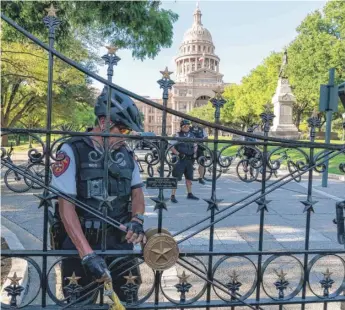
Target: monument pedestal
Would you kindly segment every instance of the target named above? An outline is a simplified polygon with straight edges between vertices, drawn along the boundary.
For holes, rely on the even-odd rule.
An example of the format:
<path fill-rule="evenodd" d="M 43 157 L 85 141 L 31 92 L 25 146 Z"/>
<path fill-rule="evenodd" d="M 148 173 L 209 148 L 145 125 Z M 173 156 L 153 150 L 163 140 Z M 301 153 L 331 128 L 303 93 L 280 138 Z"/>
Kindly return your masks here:
<path fill-rule="evenodd" d="M 301 136 L 297 128 L 293 123 L 292 115 L 293 109 L 293 105 L 296 101 L 295 97 L 292 93 L 292 91 L 287 78 L 279 77 L 278 83 L 276 91 L 272 99 L 272 102 L 274 106 L 274 113 L 275 117 L 273 121 L 273 125 L 270 132 L 270 136 L 283 138 L 288 139 L 297 139 Z"/>

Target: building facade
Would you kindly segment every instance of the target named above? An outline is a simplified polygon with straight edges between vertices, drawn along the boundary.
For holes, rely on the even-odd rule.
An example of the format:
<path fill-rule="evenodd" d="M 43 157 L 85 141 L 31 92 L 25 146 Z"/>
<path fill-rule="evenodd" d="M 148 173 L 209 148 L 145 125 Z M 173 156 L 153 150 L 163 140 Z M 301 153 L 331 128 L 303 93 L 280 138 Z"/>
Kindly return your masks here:
<path fill-rule="evenodd" d="M 175 61 L 174 79 L 175 83 L 170 94 L 167 106 L 181 112 L 187 113 L 194 108 L 205 105 L 214 95 L 213 90 L 219 85 L 224 86 L 223 76 L 220 72 L 220 59 L 215 53 L 215 48 L 211 34 L 202 24 L 202 14 L 198 4 L 193 15 L 193 22 L 192 27 L 187 30 L 184 35 L 183 40 L 179 48 Z M 137 102 L 139 108 L 144 115 L 145 119 L 145 131 L 152 131 L 157 134 L 161 134 L 161 124 L 162 112 Z M 167 125 L 167 132 L 169 135 L 175 133 L 179 130 L 179 118 L 168 114 Z M 151 99 L 158 103 L 162 104 L 162 99 Z"/>

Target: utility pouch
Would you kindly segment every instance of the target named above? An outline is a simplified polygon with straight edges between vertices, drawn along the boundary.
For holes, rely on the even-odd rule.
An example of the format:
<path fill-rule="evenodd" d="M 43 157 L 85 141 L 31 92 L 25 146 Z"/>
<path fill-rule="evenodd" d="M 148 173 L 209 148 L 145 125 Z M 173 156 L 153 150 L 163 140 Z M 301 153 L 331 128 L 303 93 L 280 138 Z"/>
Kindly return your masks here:
<path fill-rule="evenodd" d="M 64 226 L 60 217 L 59 212 L 58 204 L 56 201 L 55 206 L 55 210 L 54 215 L 49 209 L 48 212 L 49 234 L 50 236 L 51 247 L 53 250 L 57 250 L 62 249 L 62 245 L 67 236 Z"/>

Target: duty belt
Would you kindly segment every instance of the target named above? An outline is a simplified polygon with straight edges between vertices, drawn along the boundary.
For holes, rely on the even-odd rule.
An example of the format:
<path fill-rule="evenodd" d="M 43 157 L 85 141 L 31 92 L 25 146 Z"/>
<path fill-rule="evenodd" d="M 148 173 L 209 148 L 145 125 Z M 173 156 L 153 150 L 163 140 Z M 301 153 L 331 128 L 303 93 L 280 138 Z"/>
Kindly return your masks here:
<path fill-rule="evenodd" d="M 102 221 L 99 219 L 81 219 L 81 224 L 86 238 L 91 245 L 93 244 L 97 244 L 101 241 L 102 231 Z M 114 235 L 119 234 L 119 242 L 124 238 L 120 238 L 122 234 L 120 233 L 119 229 L 110 225 L 107 225 L 107 234 Z"/>

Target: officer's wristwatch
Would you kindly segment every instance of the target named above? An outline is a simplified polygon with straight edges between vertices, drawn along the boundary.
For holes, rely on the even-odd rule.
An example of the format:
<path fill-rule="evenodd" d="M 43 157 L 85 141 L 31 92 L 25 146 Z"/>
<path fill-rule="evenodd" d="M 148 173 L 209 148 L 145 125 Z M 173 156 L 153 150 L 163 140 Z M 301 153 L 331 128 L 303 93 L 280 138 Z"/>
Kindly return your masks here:
<path fill-rule="evenodd" d="M 131 218 L 135 218 L 141 221 L 143 225 L 144 221 L 144 215 L 142 214 L 136 214 Z"/>

